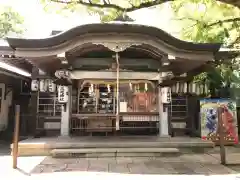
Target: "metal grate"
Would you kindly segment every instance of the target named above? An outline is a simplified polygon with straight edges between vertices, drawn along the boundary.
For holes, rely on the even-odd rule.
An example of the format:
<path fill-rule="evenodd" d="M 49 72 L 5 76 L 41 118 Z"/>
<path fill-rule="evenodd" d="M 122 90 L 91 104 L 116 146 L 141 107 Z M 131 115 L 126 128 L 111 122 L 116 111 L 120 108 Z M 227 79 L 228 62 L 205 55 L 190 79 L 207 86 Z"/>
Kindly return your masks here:
<path fill-rule="evenodd" d="M 142 134 L 146 135 L 150 132 L 158 131 L 158 123 L 159 119 L 158 110 L 158 100 L 157 102 L 158 93 L 155 89 L 151 83 L 143 82 L 145 83 L 132 83 L 127 82 L 123 83 L 120 83 L 119 92 L 119 98 L 116 98 L 116 85 L 113 83 L 94 83 L 87 83 L 82 87 L 77 89 L 77 92 L 75 98 L 77 98 L 77 106 L 77 112 L 73 116 L 71 120 L 71 131 L 73 134 L 80 135 L 97 134 L 101 133 L 107 135 L 126 134 L 130 133 L 142 135 Z M 117 106 L 119 106 L 119 120 L 116 114 Z M 116 100 L 119 99 L 119 102 Z"/>
<path fill-rule="evenodd" d="M 172 97 L 172 99 L 171 103 L 169 107 L 169 113 L 172 130 L 173 135 L 174 134 L 179 133 L 178 131 L 185 131 L 180 133 L 180 134 L 184 133 L 185 134 L 187 129 L 188 111 L 188 100 L 187 96 L 174 96 L 176 97 Z"/>
<path fill-rule="evenodd" d="M 126 135 L 130 134 L 139 135 L 150 135 L 158 133 L 158 127 L 159 116 L 157 115 L 120 115 L 119 128 L 119 130 L 116 130 L 117 124 L 115 115 L 102 115 L 96 114 L 82 115 L 76 114 L 72 117 L 70 126 L 71 128 L 71 133 L 74 135 L 109 135 Z"/>
<path fill-rule="evenodd" d="M 43 116 L 60 116 L 61 114 L 61 109 L 62 105 L 58 102 L 57 95 L 58 94 L 51 94 L 39 93 L 38 100 L 38 115 Z"/>
<path fill-rule="evenodd" d="M 62 104 L 61 104 L 58 102 L 57 93 L 47 93 L 39 92 L 38 97 L 37 116 L 37 125 L 36 123 L 37 129 L 60 129 L 60 124 Z"/>
<path fill-rule="evenodd" d="M 111 116 L 97 115 L 91 114 L 93 115 L 73 115 L 73 117 L 70 124 L 71 132 L 74 135 L 91 135 L 94 133 L 101 133 L 105 134 L 112 133 L 115 131 L 115 116 Z"/>

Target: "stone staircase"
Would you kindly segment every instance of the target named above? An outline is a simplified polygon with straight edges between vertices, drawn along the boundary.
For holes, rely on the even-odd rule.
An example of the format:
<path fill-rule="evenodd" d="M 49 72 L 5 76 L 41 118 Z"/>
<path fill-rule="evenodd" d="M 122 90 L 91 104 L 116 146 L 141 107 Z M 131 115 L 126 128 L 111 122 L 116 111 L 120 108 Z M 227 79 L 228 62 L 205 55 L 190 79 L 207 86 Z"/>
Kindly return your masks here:
<path fill-rule="evenodd" d="M 74 148 L 66 149 L 55 149 L 50 152 L 51 156 L 57 158 L 79 157 L 86 158 L 90 158 L 111 157 L 149 157 L 172 156 L 176 156 L 180 155 L 180 153 L 179 149 L 175 148 L 150 148 L 152 147 L 146 148 L 133 148 L 135 147 L 129 148 L 115 148 L 111 147 L 113 148 L 84 148 L 78 149 Z"/>
<path fill-rule="evenodd" d="M 201 138 L 192 138 L 184 137 L 180 138 L 174 137 L 168 137 L 164 138 L 156 137 L 76 137 L 78 138 L 70 137 L 53 137 L 51 138 L 34 138 L 20 141 L 18 150 L 19 156 L 50 156 L 58 158 L 75 157 L 142 157 L 149 156 L 147 157 L 166 156 L 179 156 L 180 154 L 193 153 L 205 153 L 212 150 L 215 146 L 213 142 L 199 139 Z"/>

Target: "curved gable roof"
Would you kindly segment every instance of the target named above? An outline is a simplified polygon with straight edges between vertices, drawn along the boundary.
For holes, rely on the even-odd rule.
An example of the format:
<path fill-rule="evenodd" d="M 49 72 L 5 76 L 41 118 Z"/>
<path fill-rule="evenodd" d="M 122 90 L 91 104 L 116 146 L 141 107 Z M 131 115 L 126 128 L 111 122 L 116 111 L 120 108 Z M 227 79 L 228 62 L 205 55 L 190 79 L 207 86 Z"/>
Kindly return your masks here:
<path fill-rule="evenodd" d="M 198 51 L 217 52 L 220 48 L 221 44 L 215 43 L 217 44 L 209 43 L 196 43 L 183 41 L 176 38 L 172 36 L 166 32 L 160 29 L 153 27 L 143 25 L 131 24 L 122 23 L 120 24 L 110 24 L 106 23 L 102 24 L 98 23 L 99 24 L 90 24 L 78 26 L 69 30 L 47 38 L 43 39 L 31 39 L 9 38 L 11 37 L 6 38 L 10 46 L 15 49 L 18 48 L 44 48 L 49 47 L 56 46 L 74 38 L 77 36 L 86 34 L 103 33 L 103 34 L 108 33 L 132 33 L 146 35 L 159 39 L 168 44 L 172 46 L 183 50 L 194 51 Z"/>

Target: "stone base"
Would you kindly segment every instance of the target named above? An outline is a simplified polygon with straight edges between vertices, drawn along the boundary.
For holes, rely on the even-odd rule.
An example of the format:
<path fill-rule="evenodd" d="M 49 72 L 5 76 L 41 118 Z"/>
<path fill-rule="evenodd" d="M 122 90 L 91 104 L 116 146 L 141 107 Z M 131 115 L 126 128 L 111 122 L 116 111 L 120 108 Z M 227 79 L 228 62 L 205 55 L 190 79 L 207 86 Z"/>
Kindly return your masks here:
<path fill-rule="evenodd" d="M 81 149 L 55 149 L 51 151 L 51 155 L 54 157 L 61 157 L 59 158 L 68 157 L 98 157 L 96 158 L 103 157 L 153 157 L 157 156 L 157 157 L 166 155 L 169 156 L 176 156 L 181 154 L 177 148 L 83 148 Z"/>
<path fill-rule="evenodd" d="M 51 155 L 51 151 L 55 149 L 70 149 L 81 151 L 86 151 L 82 153 L 86 153 L 88 151 L 97 151 L 94 153 L 106 153 L 101 150 L 111 149 L 109 153 L 114 153 L 118 152 L 119 154 L 124 153 L 153 153 L 160 153 L 155 149 L 164 149 L 164 151 L 170 148 L 174 149 L 178 149 L 182 152 L 186 153 L 191 152 L 197 149 L 201 152 L 205 152 L 200 150 L 210 149 L 214 147 L 214 143 L 210 141 L 204 140 L 199 139 L 201 138 L 193 138 L 185 137 L 181 138 L 173 137 L 156 137 L 158 136 L 150 137 L 142 136 L 138 137 L 134 136 L 122 137 L 77 137 L 59 136 L 61 137 L 49 138 L 43 138 L 29 139 L 20 141 L 19 146 L 19 152 L 18 150 L 20 156 L 41 156 Z M 124 148 L 124 152 L 118 150 L 123 150 Z"/>
<path fill-rule="evenodd" d="M 170 138 L 172 136 L 168 135 L 161 135 L 160 133 L 159 137 L 162 138 Z"/>

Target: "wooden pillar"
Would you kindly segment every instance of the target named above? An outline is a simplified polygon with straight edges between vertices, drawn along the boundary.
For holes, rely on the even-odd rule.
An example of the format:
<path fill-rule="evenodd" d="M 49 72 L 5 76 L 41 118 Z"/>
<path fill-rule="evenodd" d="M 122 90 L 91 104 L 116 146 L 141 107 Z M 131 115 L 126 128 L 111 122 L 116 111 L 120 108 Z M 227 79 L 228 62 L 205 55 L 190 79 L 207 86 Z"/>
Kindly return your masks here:
<path fill-rule="evenodd" d="M 223 118 L 226 118 L 224 113 L 224 109 L 221 107 L 219 107 L 218 110 L 218 121 L 219 137 L 220 153 L 221 164 L 224 165 L 226 165 L 226 152 L 224 144 L 225 143 L 224 141 L 224 137 L 223 122 Z"/>
<path fill-rule="evenodd" d="M 35 136 L 37 132 L 36 130 L 37 128 L 38 114 L 37 116 L 38 100 L 38 93 L 37 91 L 35 92 L 32 91 L 31 94 L 31 98 L 30 103 L 31 107 L 30 110 L 31 116 L 29 117 L 31 117 L 28 122 L 28 135 L 30 135 Z M 39 69 L 35 67 L 33 67 L 32 72 L 32 77 L 31 75 L 32 80 L 38 79 L 37 78 L 37 77 L 39 74 Z"/>
<path fill-rule="evenodd" d="M 162 114 L 163 110 L 162 101 L 162 97 L 161 88 L 162 87 L 158 86 L 158 104 L 159 118 L 159 123 L 158 121 L 159 125 L 159 136 L 161 136 L 161 128 Z M 162 82 L 160 78 L 158 82 L 160 84 Z"/>
<path fill-rule="evenodd" d="M 16 169 L 17 167 L 18 150 L 18 148 L 19 135 L 20 117 L 20 105 L 16 105 L 15 108 L 15 125 L 14 132 L 13 147 L 12 155 L 13 157 L 13 168 Z"/>

